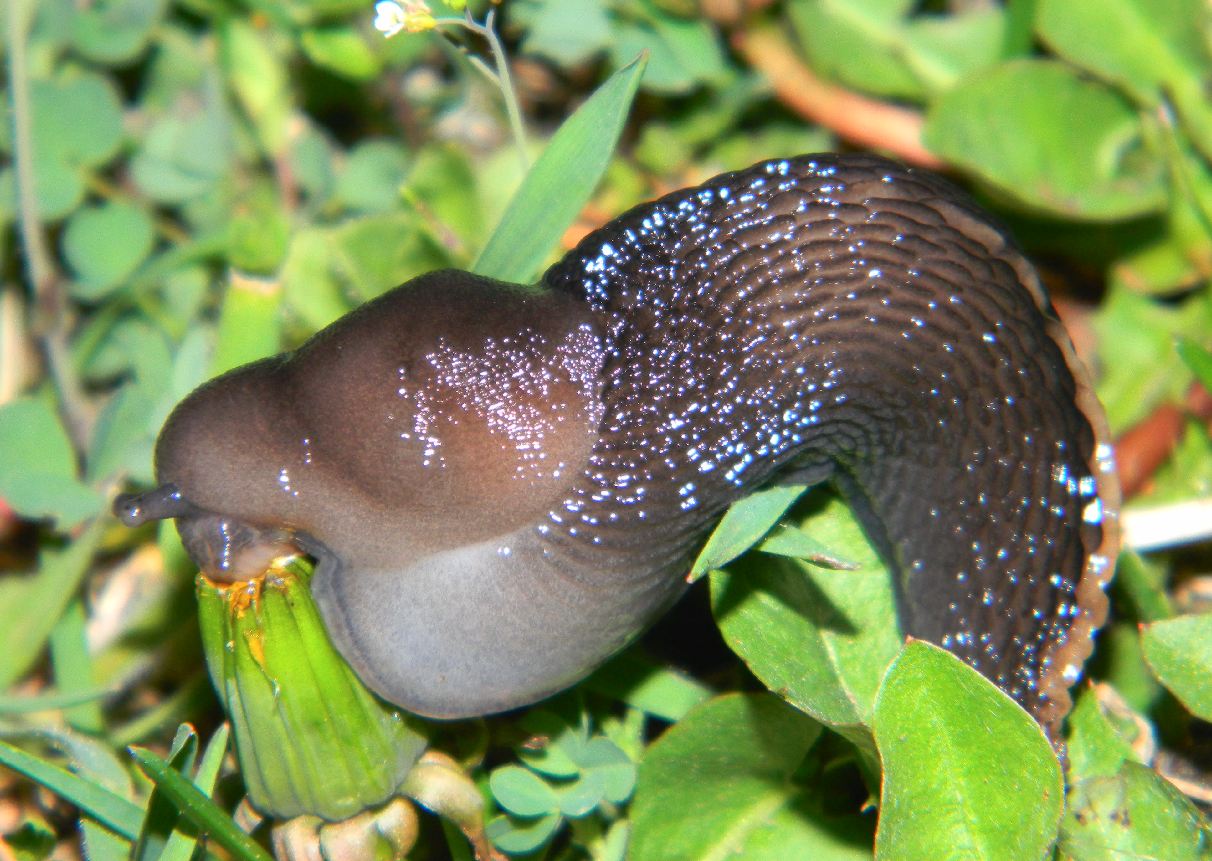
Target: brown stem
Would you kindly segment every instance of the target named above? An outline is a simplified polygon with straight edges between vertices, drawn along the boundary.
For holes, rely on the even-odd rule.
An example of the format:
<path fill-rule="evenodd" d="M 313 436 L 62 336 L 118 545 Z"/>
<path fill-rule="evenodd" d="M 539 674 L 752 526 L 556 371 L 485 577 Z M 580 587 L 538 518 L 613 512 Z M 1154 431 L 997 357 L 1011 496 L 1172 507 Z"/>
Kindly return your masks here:
<path fill-rule="evenodd" d="M 866 97 L 823 81 L 805 66 L 786 37 L 772 28 L 736 32 L 731 42 L 750 66 L 763 73 L 770 81 L 779 100 L 796 113 L 830 130 L 853 144 L 890 153 L 909 164 L 936 169 L 946 167 L 945 163 L 926 149 L 921 140 L 923 118 L 919 112 Z"/>

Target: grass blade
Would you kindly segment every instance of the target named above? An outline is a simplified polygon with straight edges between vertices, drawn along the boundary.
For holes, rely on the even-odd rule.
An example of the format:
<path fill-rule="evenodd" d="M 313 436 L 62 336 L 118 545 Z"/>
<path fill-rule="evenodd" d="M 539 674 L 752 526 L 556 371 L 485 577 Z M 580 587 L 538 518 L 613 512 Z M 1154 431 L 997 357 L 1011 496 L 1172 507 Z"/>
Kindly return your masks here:
<path fill-rule="evenodd" d="M 144 812 L 134 803 L 108 790 L 4 742 L 0 740 L 0 763 L 40 784 L 73 804 L 122 836 L 134 841 L 139 833 Z"/>
<path fill-rule="evenodd" d="M 244 861 L 272 861 L 272 857 L 246 833 L 239 829 L 229 816 L 189 780 L 156 755 L 145 749 L 132 746 L 129 751 L 141 768 L 156 785 L 198 829 L 205 832 L 217 843 Z"/>
<path fill-rule="evenodd" d="M 472 268 L 475 273 L 505 281 L 528 283 L 534 279 L 550 250 L 590 198 L 609 162 L 623 127 L 646 63 L 646 57 L 642 55 L 613 75 L 560 127 L 523 181 L 490 239 Z"/>

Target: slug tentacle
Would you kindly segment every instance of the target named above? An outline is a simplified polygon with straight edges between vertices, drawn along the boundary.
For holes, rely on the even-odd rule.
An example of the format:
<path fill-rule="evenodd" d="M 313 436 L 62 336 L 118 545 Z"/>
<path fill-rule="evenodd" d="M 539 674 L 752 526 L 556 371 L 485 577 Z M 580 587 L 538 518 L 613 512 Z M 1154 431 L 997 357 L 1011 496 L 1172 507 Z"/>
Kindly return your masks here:
<path fill-rule="evenodd" d="M 525 705 L 574 682 L 633 637 L 681 593 L 689 564 L 727 505 L 771 482 L 830 480 L 844 492 L 895 570 L 902 628 L 956 653 L 1020 701 L 1052 734 L 1069 706 L 1067 692 L 1106 610 L 1103 589 L 1116 550 L 1118 496 L 1100 409 L 1028 262 L 974 205 L 943 181 L 873 157 L 822 155 L 764 163 L 638 207 L 587 237 L 534 287 L 518 287 L 448 270 L 413 280 L 334 323 L 292 355 L 242 368 L 200 389 L 175 410 L 157 444 L 157 474 L 201 510 L 250 527 L 256 548 L 290 540 L 318 558 L 314 592 L 335 643 L 366 682 L 390 700 L 421 713 L 451 718 Z M 180 522 L 204 557 L 216 533 L 187 517 Z"/>

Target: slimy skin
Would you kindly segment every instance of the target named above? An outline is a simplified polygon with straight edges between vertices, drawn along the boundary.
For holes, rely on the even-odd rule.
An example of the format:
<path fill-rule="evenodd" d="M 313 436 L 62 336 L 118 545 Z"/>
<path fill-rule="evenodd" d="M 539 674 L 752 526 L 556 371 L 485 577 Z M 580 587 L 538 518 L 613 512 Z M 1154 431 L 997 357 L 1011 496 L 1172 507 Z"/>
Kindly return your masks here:
<path fill-rule="evenodd" d="M 938 178 L 869 156 L 817 155 L 763 163 L 642 205 L 588 236 L 533 287 L 511 286 L 450 269 L 418 278 L 350 313 L 292 353 L 238 369 L 197 389 L 173 412 L 156 445 L 159 490 L 118 501 L 127 523 L 173 515 L 193 557 L 211 577 L 251 578 L 281 549 L 297 546 L 317 558 L 313 591 L 335 644 L 370 688 L 411 712 L 448 719 L 493 713 L 534 702 L 575 682 L 638 634 L 682 593 L 688 567 L 727 506 L 770 483 L 832 482 L 845 495 L 895 572 L 902 631 L 955 652 L 1017 700 L 1054 736 L 1106 605 L 1103 590 L 1117 550 L 1118 494 L 1102 412 L 1030 264 L 972 202 Z"/>

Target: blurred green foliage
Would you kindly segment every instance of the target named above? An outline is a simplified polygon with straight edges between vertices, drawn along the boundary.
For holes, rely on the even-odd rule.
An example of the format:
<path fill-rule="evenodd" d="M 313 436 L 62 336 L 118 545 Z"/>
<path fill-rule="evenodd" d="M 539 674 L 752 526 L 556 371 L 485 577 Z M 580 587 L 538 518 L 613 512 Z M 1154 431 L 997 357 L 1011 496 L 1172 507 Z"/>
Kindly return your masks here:
<path fill-rule="evenodd" d="M 907 107 L 929 152 L 1003 218 L 1054 279 L 1117 433 L 1212 377 L 1212 56 L 1212 14 L 1204 0 L 510 0 L 469 4 L 477 22 L 492 11 L 508 52 L 527 140 L 513 141 L 488 42 L 457 23 L 383 39 L 370 0 L 7 0 L 2 23 L 7 121 L 0 132 L 0 682 L 0 761 L 19 777 L 0 780 L 0 799 L 21 821 L 0 847 L 30 860 L 79 844 L 90 859 L 214 855 L 196 836 L 205 829 L 235 857 L 259 857 L 231 816 L 245 789 L 200 652 L 191 571 L 170 526 L 126 532 L 104 510 L 118 488 L 151 484 L 153 439 L 174 403 L 210 376 L 296 344 L 353 307 L 413 276 L 446 265 L 526 279 L 588 229 L 640 200 L 764 158 L 847 146 L 828 122 L 813 126 L 776 98 L 761 57 L 749 65 L 733 47 L 752 29 L 770 30 L 809 73 L 868 101 Z M 700 606 L 559 697 L 516 715 L 432 728 L 432 745 L 458 758 L 488 807 L 487 836 L 508 854 L 548 858 L 936 858 L 952 849 L 985 858 L 1206 858 L 1212 637 L 1208 545 L 1123 558 L 1107 627 L 1070 721 L 1064 813 L 1056 764 L 1036 727 L 976 674 L 925 644 L 901 647 L 885 567 L 837 500 L 796 491 L 761 495 L 734 509 L 694 570 L 710 576 L 711 619 Z M 1180 441 L 1132 507 L 1212 497 L 1212 447 L 1205 424 L 1188 418 Z M 413 856 L 469 858 L 463 817 L 444 809 L 456 828 L 425 819 Z M 31 781 L 48 786 L 64 803 L 31 794 Z M 737 659 L 712 646 L 716 626 Z M 433 788 L 410 793 L 437 808 Z"/>

